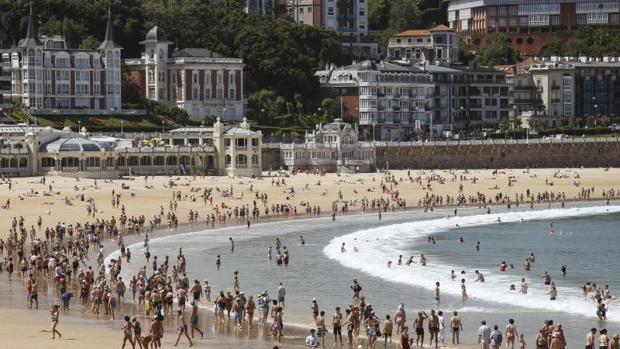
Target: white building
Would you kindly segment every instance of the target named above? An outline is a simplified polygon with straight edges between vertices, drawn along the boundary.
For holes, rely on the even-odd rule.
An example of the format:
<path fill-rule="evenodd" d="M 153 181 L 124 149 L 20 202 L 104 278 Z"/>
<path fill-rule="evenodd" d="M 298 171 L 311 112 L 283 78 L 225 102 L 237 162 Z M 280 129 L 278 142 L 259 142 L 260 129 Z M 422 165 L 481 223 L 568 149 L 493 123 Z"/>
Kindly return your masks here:
<path fill-rule="evenodd" d="M 114 40 L 113 30 L 109 12 L 107 26 L 104 40 L 97 51 L 70 49 L 62 36 L 47 37 L 38 35 L 34 17 L 31 9 L 26 37 L 20 41 L 16 49 L 0 50 L 3 75 L 11 80 L 10 91 L 2 90 L 4 103 L 20 103 L 29 108 L 32 114 L 95 114 L 118 113 L 121 108 L 121 48 Z"/>
<path fill-rule="evenodd" d="M 323 170 L 327 172 L 370 172 L 375 166 L 375 148 L 371 143 L 358 143 L 358 132 L 349 124 L 343 122 L 339 119 L 335 119 L 332 123 L 317 126 L 311 133 L 307 133 L 303 144 L 292 143 L 288 144 L 280 144 L 280 152 L 283 162 L 289 170 Z"/>
<path fill-rule="evenodd" d="M 242 59 L 224 57 L 205 48 L 187 48 L 170 52 L 170 43 L 165 34 L 159 27 L 155 26 L 147 34 L 146 39 L 140 43 L 146 48 L 140 59 L 129 59 L 125 61 L 129 69 L 129 74 L 139 86 L 142 96 L 151 100 L 160 101 L 185 110 L 192 119 L 199 120 L 208 117 L 219 117 L 226 121 L 239 121 L 243 118 L 245 109 L 243 65 Z"/>

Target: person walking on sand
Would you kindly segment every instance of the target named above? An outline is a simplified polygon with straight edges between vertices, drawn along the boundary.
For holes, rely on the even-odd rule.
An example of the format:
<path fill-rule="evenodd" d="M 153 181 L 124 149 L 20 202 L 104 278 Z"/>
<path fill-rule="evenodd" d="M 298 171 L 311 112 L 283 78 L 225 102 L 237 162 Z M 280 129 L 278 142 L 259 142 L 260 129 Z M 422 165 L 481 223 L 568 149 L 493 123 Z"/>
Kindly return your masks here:
<path fill-rule="evenodd" d="M 199 316 L 198 305 L 196 299 L 191 302 L 192 309 L 191 314 L 191 338 L 194 338 L 194 333 L 196 330 L 199 334 L 200 333 L 202 339 L 204 337 L 204 333 L 198 328 Z"/>
<path fill-rule="evenodd" d="M 187 326 L 182 311 L 178 310 L 177 313 L 178 317 L 177 318 L 178 327 L 177 330 L 178 334 L 177 339 L 174 345 L 175 346 L 177 346 L 179 342 L 182 335 L 185 335 L 189 342 L 189 347 L 193 346 L 192 340 L 191 339 L 187 331 Z"/>
<path fill-rule="evenodd" d="M 123 340 L 122 349 L 124 349 L 128 340 L 131 345 L 133 347 L 131 348 L 135 349 L 135 343 L 133 339 L 133 330 L 132 332 L 133 327 L 132 323 L 130 321 L 130 317 L 126 315 L 124 317 L 124 323 L 122 328 L 123 334 L 124 335 Z"/>
<path fill-rule="evenodd" d="M 59 321 L 59 306 L 55 304 L 50 309 L 51 318 L 52 326 L 51 325 L 52 338 L 50 339 L 55 339 L 57 333 L 60 340 L 62 336 L 62 334 L 57 330 L 57 326 Z"/>

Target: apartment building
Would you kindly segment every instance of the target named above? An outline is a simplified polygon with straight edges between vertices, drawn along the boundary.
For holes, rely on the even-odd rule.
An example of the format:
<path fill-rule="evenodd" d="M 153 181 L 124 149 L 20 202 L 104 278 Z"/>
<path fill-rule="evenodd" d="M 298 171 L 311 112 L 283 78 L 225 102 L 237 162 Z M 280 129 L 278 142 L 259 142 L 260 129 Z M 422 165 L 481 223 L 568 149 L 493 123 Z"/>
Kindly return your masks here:
<path fill-rule="evenodd" d="M 537 58 L 530 68 L 530 72 L 536 85 L 540 91 L 549 126 L 559 126 L 561 119 L 568 118 L 572 124 L 583 126 L 588 117 L 598 118 L 602 116 L 615 117 L 620 115 L 620 57 L 605 57 L 601 58 L 581 57 L 550 57 L 548 58 Z"/>
<path fill-rule="evenodd" d="M 508 33 L 513 47 L 521 52 L 532 54 L 539 54 L 543 46 L 554 37 L 564 38 L 567 31 L 583 26 L 620 25 L 620 2 L 616 0 L 541 0 L 537 1 L 527 0 L 448 0 L 448 16 L 449 26 L 462 34 L 475 45 L 482 44 L 485 33 L 496 32 L 503 32 Z"/>
<path fill-rule="evenodd" d="M 288 18 L 294 21 L 335 31 L 339 35 L 344 53 L 355 59 L 365 58 L 376 59 L 378 56 L 378 45 L 375 40 L 369 39 L 368 20 L 368 0 L 288 0 L 287 7 Z"/>
<path fill-rule="evenodd" d="M 184 109 L 192 119 L 199 120 L 209 117 L 219 117 L 226 121 L 242 120 L 245 111 L 244 84 L 243 70 L 244 66 L 242 59 L 224 57 L 205 48 L 186 48 L 170 52 L 169 46 L 173 43 L 168 40 L 164 31 L 155 25 L 147 34 L 145 40 L 140 43 L 146 48 L 140 59 L 129 59 L 125 60 L 130 75 L 140 88 L 142 97 L 161 102 Z"/>
<path fill-rule="evenodd" d="M 356 109 L 362 140 L 404 140 L 419 139 L 453 129 L 454 125 L 469 129 L 487 127 L 498 127 L 502 120 L 510 116 L 510 97 L 505 73 L 488 68 L 475 66 L 447 66 L 427 64 L 411 64 L 394 61 L 377 63 L 366 61 L 339 68 L 333 67 L 316 73 L 323 90 L 340 89 L 347 87 L 346 91 L 353 92 L 357 91 L 357 96 L 350 93 L 345 97 L 349 100 L 357 97 Z M 347 103 L 347 109 L 351 110 L 352 106 Z"/>
<path fill-rule="evenodd" d="M 20 103 L 29 108 L 30 112 L 34 114 L 83 114 L 92 113 L 96 114 L 117 113 L 121 111 L 121 47 L 115 42 L 110 13 L 108 13 L 108 21 L 104 40 L 97 51 L 93 51 L 69 48 L 62 36 L 39 36 L 31 7 L 26 37 L 19 42 L 16 48 L 0 50 L 0 102 L 5 104 Z"/>

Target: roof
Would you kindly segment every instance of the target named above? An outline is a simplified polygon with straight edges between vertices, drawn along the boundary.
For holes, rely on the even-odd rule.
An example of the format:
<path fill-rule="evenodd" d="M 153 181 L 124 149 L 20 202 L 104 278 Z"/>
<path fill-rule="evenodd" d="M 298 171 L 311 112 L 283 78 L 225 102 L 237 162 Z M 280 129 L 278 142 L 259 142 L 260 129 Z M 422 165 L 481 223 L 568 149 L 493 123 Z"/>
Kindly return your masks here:
<path fill-rule="evenodd" d="M 153 28 L 149 30 L 144 41 L 140 42 L 142 44 L 151 42 L 160 43 L 168 42 L 167 36 L 165 32 L 157 26 L 154 26 Z"/>
<path fill-rule="evenodd" d="M 222 58 L 223 56 L 208 49 L 204 48 L 185 48 L 176 51 L 171 55 L 174 57 L 186 57 L 207 58 Z"/>
<path fill-rule="evenodd" d="M 55 140 L 51 142 L 41 145 L 40 150 L 42 152 L 66 152 L 73 151 L 98 152 L 104 150 L 112 150 L 109 145 L 102 145 L 96 142 L 87 139 L 74 137 L 67 138 L 63 137 Z"/>
<path fill-rule="evenodd" d="M 431 31 L 426 29 L 410 29 L 412 30 L 408 30 L 400 32 L 392 36 L 397 37 L 420 36 L 429 36 L 431 35 Z"/>
<path fill-rule="evenodd" d="M 34 16 L 33 14 L 32 3 L 30 3 L 30 8 L 28 24 L 26 37 L 19 41 L 18 47 L 23 48 L 31 48 L 42 45 L 38 37 L 37 29 Z"/>
<path fill-rule="evenodd" d="M 212 132 L 214 128 L 210 127 L 182 127 L 174 129 L 173 129 L 168 132 L 170 133 L 199 133 Z"/>
<path fill-rule="evenodd" d="M 443 31 L 454 32 L 454 29 L 447 27 L 446 25 L 440 24 L 430 29 L 430 33 L 431 32 Z"/>
<path fill-rule="evenodd" d="M 251 130 L 239 127 L 232 127 L 225 132 L 226 135 L 254 135 L 257 133 Z"/>
<path fill-rule="evenodd" d="M 108 14 L 107 25 L 104 39 L 100 46 L 99 47 L 100 50 L 107 49 L 115 49 L 122 48 L 117 44 L 114 39 L 114 35 L 111 16 L 111 10 L 112 9 L 108 8 Z"/>

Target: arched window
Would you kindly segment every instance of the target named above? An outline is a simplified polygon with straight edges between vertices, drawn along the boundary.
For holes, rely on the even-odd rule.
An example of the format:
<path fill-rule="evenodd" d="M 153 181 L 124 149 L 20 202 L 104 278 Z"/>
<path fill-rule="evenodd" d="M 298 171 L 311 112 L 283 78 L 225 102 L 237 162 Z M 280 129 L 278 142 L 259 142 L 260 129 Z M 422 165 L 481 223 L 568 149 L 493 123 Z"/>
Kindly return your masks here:
<path fill-rule="evenodd" d="M 231 165 L 232 160 L 231 155 L 227 154 L 225 157 L 225 165 L 226 167 L 230 167 Z"/>
<path fill-rule="evenodd" d="M 122 156 L 118 158 L 117 165 L 120 166 L 126 166 L 126 157 Z"/>
<path fill-rule="evenodd" d="M 253 167 L 257 167 L 258 165 L 258 158 L 257 154 L 253 154 L 251 157 L 252 165 Z"/>
<path fill-rule="evenodd" d="M 187 156 L 182 156 L 180 159 L 180 164 L 188 166 L 189 164 L 190 166 L 190 158 Z"/>
<path fill-rule="evenodd" d="M 10 167 L 13 168 L 17 168 L 18 166 L 18 162 L 17 158 L 11 158 L 10 161 Z"/>
<path fill-rule="evenodd" d="M 1 158 L 3 159 L 0 159 L 0 167 L 3 168 L 8 168 L 9 166 L 9 160 L 5 158 Z"/>
<path fill-rule="evenodd" d="M 19 163 L 19 167 L 22 168 L 26 168 L 28 165 L 28 160 L 25 158 L 20 158 Z"/>
<path fill-rule="evenodd" d="M 161 166 L 165 165 L 165 160 L 163 156 L 157 156 L 154 158 L 153 165 L 157 166 Z"/>

